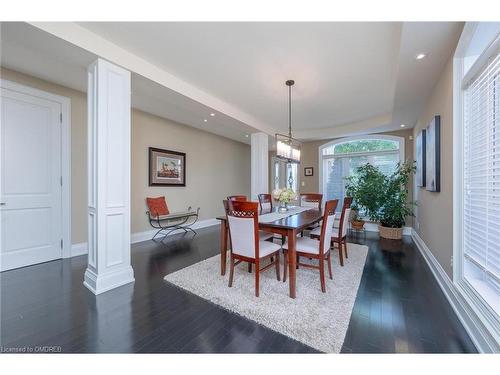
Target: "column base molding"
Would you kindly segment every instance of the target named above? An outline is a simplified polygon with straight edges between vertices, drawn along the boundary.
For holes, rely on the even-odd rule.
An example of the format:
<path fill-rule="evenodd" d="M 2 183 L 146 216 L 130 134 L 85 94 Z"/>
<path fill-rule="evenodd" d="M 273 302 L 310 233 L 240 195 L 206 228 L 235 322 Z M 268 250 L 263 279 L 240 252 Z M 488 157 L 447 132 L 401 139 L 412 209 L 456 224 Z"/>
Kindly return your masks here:
<path fill-rule="evenodd" d="M 85 272 L 83 284 L 93 293 L 97 295 L 126 284 L 131 283 L 135 281 L 134 277 L 134 273 L 132 268 L 129 264 L 129 266 L 112 271 L 97 274 L 92 270 L 88 268 Z"/>

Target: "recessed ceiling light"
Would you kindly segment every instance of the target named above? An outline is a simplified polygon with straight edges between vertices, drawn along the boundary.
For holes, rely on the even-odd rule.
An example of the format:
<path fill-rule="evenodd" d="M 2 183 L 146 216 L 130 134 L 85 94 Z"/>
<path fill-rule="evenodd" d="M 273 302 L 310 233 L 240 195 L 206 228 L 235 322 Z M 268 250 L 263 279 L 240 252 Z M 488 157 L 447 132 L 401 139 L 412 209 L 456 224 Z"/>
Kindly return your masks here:
<path fill-rule="evenodd" d="M 245 134 L 245 137 L 248 138 L 250 136 L 247 134 Z"/>
<path fill-rule="evenodd" d="M 400 127 L 403 128 L 407 125 L 404 124 L 401 124 Z"/>
<path fill-rule="evenodd" d="M 415 58 L 416 60 L 420 60 L 426 57 L 427 55 L 424 53 L 420 53 L 416 55 Z"/>
<path fill-rule="evenodd" d="M 215 113 L 210 113 L 210 116 L 213 117 L 215 116 Z"/>
<path fill-rule="evenodd" d="M 202 121 L 206 122 L 209 120 L 205 119 Z"/>

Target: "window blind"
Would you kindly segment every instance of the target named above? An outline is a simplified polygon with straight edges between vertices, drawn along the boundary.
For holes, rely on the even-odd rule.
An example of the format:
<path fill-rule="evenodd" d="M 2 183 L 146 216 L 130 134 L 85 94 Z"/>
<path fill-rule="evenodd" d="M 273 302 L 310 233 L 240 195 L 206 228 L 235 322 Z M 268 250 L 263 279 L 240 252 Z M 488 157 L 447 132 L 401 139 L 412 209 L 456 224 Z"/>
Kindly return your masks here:
<path fill-rule="evenodd" d="M 500 56 L 497 51 L 486 59 L 473 77 L 468 79 L 464 87 L 464 189 L 463 204 L 464 212 L 463 221 L 464 277 L 498 314 L 498 309 L 500 298 Z"/>

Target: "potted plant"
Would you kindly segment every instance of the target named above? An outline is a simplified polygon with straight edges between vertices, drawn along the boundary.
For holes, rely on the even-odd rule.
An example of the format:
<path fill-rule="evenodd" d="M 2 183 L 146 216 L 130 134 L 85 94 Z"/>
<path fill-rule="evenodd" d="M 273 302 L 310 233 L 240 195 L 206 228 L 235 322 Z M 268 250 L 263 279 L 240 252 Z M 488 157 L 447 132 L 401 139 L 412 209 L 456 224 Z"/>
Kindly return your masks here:
<path fill-rule="evenodd" d="M 352 204 L 354 205 L 351 205 L 351 214 L 350 221 L 353 229 L 358 231 L 363 229 L 365 222 L 359 213 L 359 209 L 356 204 Z"/>
<path fill-rule="evenodd" d="M 346 178 L 346 195 L 353 198 L 353 202 L 351 206 L 352 211 L 351 222 L 354 229 L 362 229 L 365 223 L 364 217 L 368 218 L 372 221 L 378 221 L 380 208 L 382 203 L 385 179 L 385 177 L 378 168 L 370 164 L 365 164 L 360 166 L 356 170 L 356 174 Z M 360 215 L 362 211 L 363 216 Z"/>
<path fill-rule="evenodd" d="M 297 196 L 294 191 L 290 188 L 283 188 L 281 189 L 277 189 L 273 191 L 273 195 L 274 199 L 278 201 L 280 204 L 279 208 L 279 212 L 286 212 L 288 209 L 288 205 L 289 203 L 297 198 Z"/>
<path fill-rule="evenodd" d="M 379 231 L 380 237 L 390 239 L 401 239 L 406 217 L 410 216 L 414 216 L 413 211 L 414 202 L 408 200 L 408 185 L 410 177 L 416 170 L 415 163 L 407 161 L 403 163 L 398 163 L 397 167 L 394 173 L 385 178 L 384 190 L 382 203 L 379 212 L 379 222 L 380 220 Z"/>

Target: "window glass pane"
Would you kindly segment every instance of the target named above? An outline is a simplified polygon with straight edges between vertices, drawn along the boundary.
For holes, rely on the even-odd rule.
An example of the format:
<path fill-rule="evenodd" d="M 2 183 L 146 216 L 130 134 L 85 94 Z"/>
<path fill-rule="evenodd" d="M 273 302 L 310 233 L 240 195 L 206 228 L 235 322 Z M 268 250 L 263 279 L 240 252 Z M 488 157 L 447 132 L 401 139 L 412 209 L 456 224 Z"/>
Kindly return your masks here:
<path fill-rule="evenodd" d="M 291 188 L 294 192 L 298 193 L 298 165 L 294 163 L 287 163 L 286 172 L 286 187 Z"/>
<path fill-rule="evenodd" d="M 358 140 L 355 140 L 333 145 L 323 149 L 322 155 L 335 155 L 342 154 L 359 153 L 363 153 L 383 151 L 393 151 L 399 149 L 399 142 L 385 139 L 362 139 Z"/>
<path fill-rule="evenodd" d="M 339 200 L 343 199 L 344 190 L 343 175 L 344 177 L 343 164 L 342 159 L 325 159 L 324 162 L 324 174 L 326 183 L 323 189 L 324 193 L 326 196 L 325 200 L 339 199 Z"/>

